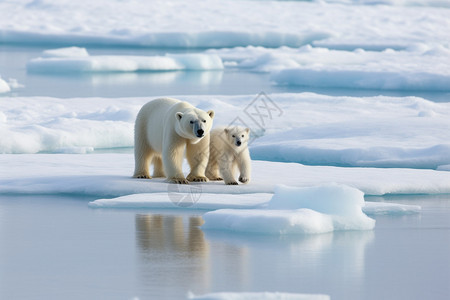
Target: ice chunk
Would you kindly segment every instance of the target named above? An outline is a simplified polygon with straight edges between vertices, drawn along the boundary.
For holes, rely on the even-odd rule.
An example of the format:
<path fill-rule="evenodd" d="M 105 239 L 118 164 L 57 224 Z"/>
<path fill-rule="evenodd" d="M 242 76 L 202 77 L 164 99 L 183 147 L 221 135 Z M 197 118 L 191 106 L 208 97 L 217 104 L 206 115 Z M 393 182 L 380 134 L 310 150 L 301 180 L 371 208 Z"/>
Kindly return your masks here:
<path fill-rule="evenodd" d="M 174 208 L 178 207 L 183 208 L 211 210 L 225 208 L 235 208 L 239 209 L 246 208 L 256 208 L 266 204 L 272 196 L 272 194 L 266 193 L 236 194 L 226 194 L 217 189 L 215 193 L 205 193 L 195 190 L 195 185 L 191 185 L 196 193 L 185 191 L 182 193 L 169 192 L 161 193 L 150 193 L 134 194 L 111 199 L 100 199 L 90 202 L 89 206 L 93 208 Z M 190 185 L 187 189 L 191 189 Z"/>
<path fill-rule="evenodd" d="M 270 292 L 250 292 L 244 293 L 223 292 L 219 293 L 213 293 L 197 296 L 189 292 L 188 299 L 199 300 L 328 300 L 331 298 L 327 295 L 319 294 L 304 294 L 292 293 Z"/>
<path fill-rule="evenodd" d="M 11 89 L 10 88 L 9 84 L 0 77 L 0 93 L 5 93 L 10 92 Z"/>
<path fill-rule="evenodd" d="M 364 203 L 363 193 L 357 189 L 342 185 L 329 184 L 313 187 L 304 188 L 280 186 L 275 188 L 275 193 L 267 209 L 240 210 L 224 209 L 206 213 L 202 218 L 206 221 L 202 228 L 209 229 L 216 229 L 265 234 L 309 234 L 330 232 L 336 230 L 370 230 L 374 228 L 376 222 L 364 214 L 362 210 Z"/>
<path fill-rule="evenodd" d="M 421 71 L 409 72 L 403 69 L 401 72 L 390 70 L 349 69 L 347 66 L 342 68 L 324 69 L 317 70 L 315 69 L 299 68 L 285 69 L 275 73 L 271 76 L 272 80 L 281 85 L 293 85 L 325 88 L 370 89 L 393 90 L 435 91 L 450 91 L 450 73 L 443 74 L 429 73 Z"/>
<path fill-rule="evenodd" d="M 224 67 L 220 57 L 213 54 L 181 54 L 161 56 L 117 56 L 110 55 L 90 56 L 84 48 L 71 47 L 44 51 L 42 57 L 36 58 L 28 62 L 27 67 L 28 71 L 39 73 L 70 73 L 93 72 L 126 72 L 149 71 L 172 71 L 213 70 L 222 70 Z"/>
<path fill-rule="evenodd" d="M 89 54 L 85 48 L 75 47 L 65 47 L 67 48 L 63 48 L 44 50 L 42 53 L 42 57 L 45 58 L 49 58 L 62 57 L 66 58 L 69 57 L 73 58 L 78 57 L 87 57 L 90 55 Z"/>

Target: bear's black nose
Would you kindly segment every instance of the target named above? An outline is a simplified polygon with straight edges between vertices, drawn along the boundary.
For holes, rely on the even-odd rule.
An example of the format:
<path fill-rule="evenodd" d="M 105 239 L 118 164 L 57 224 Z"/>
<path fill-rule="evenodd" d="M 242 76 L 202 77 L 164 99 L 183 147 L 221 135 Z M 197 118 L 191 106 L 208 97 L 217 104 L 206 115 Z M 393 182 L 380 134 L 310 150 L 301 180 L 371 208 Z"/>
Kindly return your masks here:
<path fill-rule="evenodd" d="M 241 141 L 237 141 L 236 144 L 238 146 L 240 146 L 241 145 Z"/>
<path fill-rule="evenodd" d="M 197 129 L 197 137 L 202 137 L 204 133 L 204 130 L 203 129 L 199 129 L 198 131 Z"/>

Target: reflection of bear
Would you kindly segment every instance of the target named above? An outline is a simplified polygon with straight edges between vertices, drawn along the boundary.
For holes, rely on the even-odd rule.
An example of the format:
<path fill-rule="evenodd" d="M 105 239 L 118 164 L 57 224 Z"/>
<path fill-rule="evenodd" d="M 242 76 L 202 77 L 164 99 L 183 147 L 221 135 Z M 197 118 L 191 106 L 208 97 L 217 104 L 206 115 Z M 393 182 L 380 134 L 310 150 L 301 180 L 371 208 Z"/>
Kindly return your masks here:
<path fill-rule="evenodd" d="M 223 127 L 217 128 L 211 131 L 210 142 L 210 155 L 206 173 L 207 177 L 211 180 L 224 180 L 226 185 L 237 185 L 234 174 L 237 166 L 240 173 L 239 181 L 243 183 L 248 183 L 250 179 L 251 165 L 251 160 L 248 148 L 249 133 L 251 129 L 238 126 L 234 126 L 232 127 Z"/>
<path fill-rule="evenodd" d="M 213 123 L 214 111 L 205 112 L 185 102 L 169 98 L 162 98 L 151 101 L 143 106 L 137 116 L 135 126 L 135 165 L 134 178 L 151 178 L 149 174 L 149 163 L 154 163 L 154 177 L 167 177 L 170 182 L 187 184 L 189 181 L 206 182 L 205 171 L 209 155 L 209 132 Z M 191 169 L 189 175 L 185 179 L 182 169 L 182 163 L 185 150 L 187 159 Z"/>
<path fill-rule="evenodd" d="M 203 223 L 202 216 L 143 215 L 139 214 L 135 217 L 138 266 L 140 271 L 139 276 L 141 280 L 142 293 L 142 299 L 182 299 L 187 290 L 194 288 L 200 291 L 207 291 L 211 289 L 210 283 L 212 279 L 211 271 L 210 244 L 205 240 L 203 231 L 199 228 Z"/>

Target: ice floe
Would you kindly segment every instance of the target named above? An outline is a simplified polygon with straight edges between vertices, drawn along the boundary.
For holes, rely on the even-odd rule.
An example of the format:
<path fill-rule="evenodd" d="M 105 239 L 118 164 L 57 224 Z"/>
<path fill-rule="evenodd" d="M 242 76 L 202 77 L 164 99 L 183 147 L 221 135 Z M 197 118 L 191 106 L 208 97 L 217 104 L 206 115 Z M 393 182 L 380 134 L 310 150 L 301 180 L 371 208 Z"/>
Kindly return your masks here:
<path fill-rule="evenodd" d="M 91 56 L 85 48 L 70 47 L 66 48 L 47 50 L 43 52 L 42 57 L 36 58 L 28 62 L 27 69 L 29 72 L 40 73 L 71 73 L 94 72 L 120 72 L 165 71 L 188 71 L 211 70 L 219 70 L 223 69 L 222 59 L 218 56 L 213 54 L 168 54 L 164 56 L 145 56 L 105 55 Z"/>
<path fill-rule="evenodd" d="M 227 194 L 217 188 L 217 193 L 204 193 L 199 185 L 195 186 L 177 187 L 172 188 L 182 190 L 176 192 L 172 190 L 164 192 L 133 194 L 114 198 L 98 199 L 89 203 L 90 208 L 136 209 L 168 209 L 179 208 L 199 210 L 240 209 L 266 208 L 273 194 L 269 193 L 245 193 Z M 416 205 L 410 205 L 382 202 L 372 202 L 366 201 L 362 209 L 365 214 L 373 216 L 376 215 L 392 215 L 415 214 L 421 212 L 421 207 Z"/>
<path fill-rule="evenodd" d="M 439 45 L 428 45 L 419 43 L 399 52 L 390 48 L 383 51 L 367 51 L 359 49 L 353 51 L 333 50 L 306 46 L 296 49 L 285 47 L 274 49 L 259 47 L 241 47 L 230 49 L 208 50 L 207 53 L 220 55 L 228 66 L 259 72 L 269 72 L 273 81 L 281 85 L 294 85 L 325 88 L 370 89 L 393 90 L 448 91 L 450 87 L 450 49 Z"/>
<path fill-rule="evenodd" d="M 168 193 L 175 185 L 167 183 L 162 179 L 153 179 L 149 180 L 132 178 L 134 163 L 133 154 L 105 153 L 101 154 L 44 154 L 0 155 L 0 194 L 76 194 L 105 199 L 134 194 L 149 193 Z M 450 193 L 450 172 L 430 170 L 392 168 L 388 169 L 378 168 L 349 168 L 318 166 L 306 166 L 295 163 L 281 163 L 261 161 L 252 161 L 252 180 L 250 184 L 235 186 L 228 186 L 221 182 L 210 182 L 200 185 L 202 194 L 232 194 L 273 193 L 276 185 L 281 184 L 296 187 L 305 187 L 334 182 L 351 186 L 360 190 L 368 195 L 403 194 L 441 194 Z M 198 205 L 206 204 L 211 199 L 199 197 Z M 166 197 L 154 200 L 160 202 L 171 199 Z M 189 171 L 187 163 L 184 167 L 185 172 Z M 144 195 L 141 199 L 152 200 Z M 134 201 L 132 196 L 126 200 Z M 147 205 L 143 200 L 140 205 Z"/>

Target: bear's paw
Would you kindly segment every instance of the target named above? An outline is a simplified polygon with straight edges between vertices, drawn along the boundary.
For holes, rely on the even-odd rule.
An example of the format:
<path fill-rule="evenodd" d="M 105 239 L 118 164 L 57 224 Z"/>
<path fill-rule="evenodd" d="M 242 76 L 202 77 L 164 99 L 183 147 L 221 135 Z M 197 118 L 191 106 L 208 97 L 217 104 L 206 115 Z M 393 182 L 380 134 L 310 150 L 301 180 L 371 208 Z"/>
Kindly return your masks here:
<path fill-rule="evenodd" d="M 208 180 L 208 178 L 204 176 L 197 176 L 189 174 L 187 177 L 187 180 L 191 182 L 207 182 Z"/>
<path fill-rule="evenodd" d="M 137 174 L 132 176 L 134 177 L 132 178 L 145 179 L 151 179 L 152 177 L 148 175 L 144 174 Z"/>
<path fill-rule="evenodd" d="M 231 181 L 229 182 L 225 182 L 226 185 L 237 185 L 239 184 L 235 181 Z"/>
<path fill-rule="evenodd" d="M 246 177 L 240 176 L 239 179 L 240 182 L 243 183 L 248 183 L 250 179 Z"/>
<path fill-rule="evenodd" d="M 170 183 L 181 184 L 189 184 L 189 181 L 185 178 L 170 178 L 169 181 Z"/>

